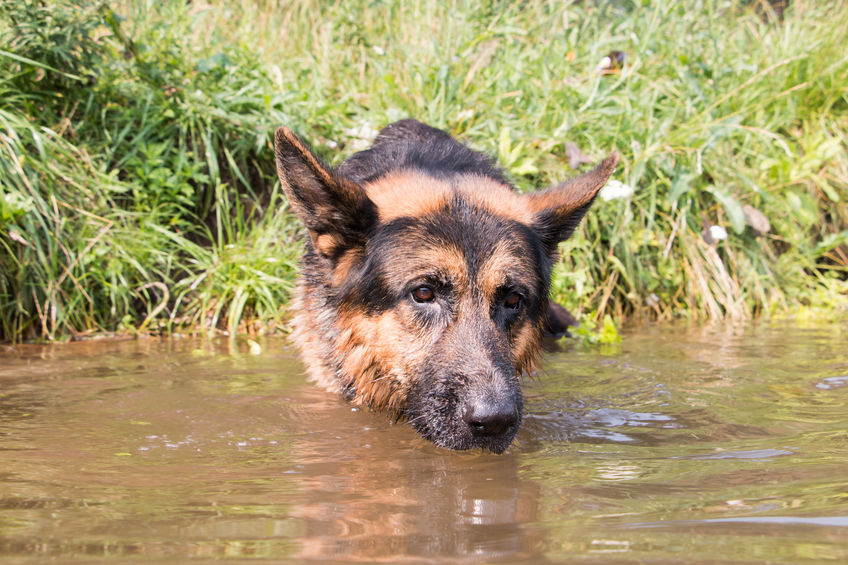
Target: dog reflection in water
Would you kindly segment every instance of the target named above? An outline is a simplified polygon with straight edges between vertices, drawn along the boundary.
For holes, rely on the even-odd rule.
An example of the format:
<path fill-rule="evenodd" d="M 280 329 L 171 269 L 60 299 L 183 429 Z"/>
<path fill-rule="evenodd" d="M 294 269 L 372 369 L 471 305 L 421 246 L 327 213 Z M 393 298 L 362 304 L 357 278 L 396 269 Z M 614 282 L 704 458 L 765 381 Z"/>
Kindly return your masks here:
<path fill-rule="evenodd" d="M 281 522 L 284 532 L 296 532 L 297 559 L 334 562 L 391 563 L 414 562 L 484 563 L 520 557 L 529 563 L 546 561 L 540 553 L 547 530 L 537 526 L 543 521 L 540 484 L 518 471 L 523 459 L 513 452 L 498 456 L 477 452 L 453 453 L 434 448 L 410 433 L 406 426 L 359 413 L 314 387 L 304 387 L 298 401 L 307 413 L 303 423 L 310 430 L 291 445 L 292 462 L 297 464 L 297 474 L 286 475 L 294 490 L 279 489 L 270 495 L 271 504 L 284 504 L 291 519 Z M 532 432 L 523 446 L 530 449 L 540 449 L 539 439 Z"/>

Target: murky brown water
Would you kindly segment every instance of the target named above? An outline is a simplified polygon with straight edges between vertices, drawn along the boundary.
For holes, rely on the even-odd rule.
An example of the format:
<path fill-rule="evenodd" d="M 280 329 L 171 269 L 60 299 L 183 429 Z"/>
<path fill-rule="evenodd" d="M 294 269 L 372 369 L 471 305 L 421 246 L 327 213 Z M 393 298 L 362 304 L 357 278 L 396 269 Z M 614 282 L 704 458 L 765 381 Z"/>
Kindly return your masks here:
<path fill-rule="evenodd" d="M 187 341 L 70 344 L 45 348 L 23 347 L 0 352 L 0 563 L 139 561 L 162 563 L 238 560 L 356 562 L 801 563 L 848 562 L 848 325 L 819 327 L 654 328 L 627 335 L 619 350 L 575 350 L 550 354 L 538 379 L 525 386 L 527 417 L 516 444 L 504 455 L 446 452 L 421 441 L 408 426 L 350 406 L 306 384 L 291 350 L 280 341 L 265 341 L 261 355 L 250 355 L 247 348 Z"/>

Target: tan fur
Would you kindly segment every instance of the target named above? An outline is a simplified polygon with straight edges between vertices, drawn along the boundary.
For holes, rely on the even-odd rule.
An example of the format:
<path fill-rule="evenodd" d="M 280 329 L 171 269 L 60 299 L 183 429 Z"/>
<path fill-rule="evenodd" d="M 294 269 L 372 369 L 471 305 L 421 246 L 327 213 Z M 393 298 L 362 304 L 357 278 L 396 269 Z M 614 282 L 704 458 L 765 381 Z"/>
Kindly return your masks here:
<path fill-rule="evenodd" d="M 471 282 L 466 271 L 465 258 L 462 252 L 458 248 L 448 246 L 439 248 L 399 248 L 395 254 L 386 262 L 391 277 L 407 282 L 425 273 L 438 273 L 450 280 L 457 288 L 461 292 L 468 288 Z"/>
<path fill-rule="evenodd" d="M 535 286 L 538 276 L 529 257 L 516 257 L 508 248 L 510 242 L 499 241 L 489 257 L 481 267 L 478 276 L 478 283 L 484 295 L 490 298 L 494 296 L 498 289 L 506 283 L 509 278 L 522 282 L 528 287 Z"/>
<path fill-rule="evenodd" d="M 337 354 L 345 353 L 341 377 L 347 385 L 353 385 L 357 391 L 357 403 L 398 413 L 404 409 L 409 384 L 410 369 L 421 363 L 428 353 L 432 336 L 421 336 L 410 332 L 402 320 L 404 313 L 394 309 L 379 316 L 369 316 L 356 312 L 341 316 L 340 325 L 346 329 L 338 337 L 335 348 Z"/>
<path fill-rule="evenodd" d="M 348 278 L 352 268 L 362 259 L 362 250 L 359 248 L 354 248 L 343 254 L 339 259 L 332 273 L 332 282 L 337 287 L 341 286 Z"/>
<path fill-rule="evenodd" d="M 384 223 L 403 217 L 414 217 L 433 212 L 446 203 L 450 195 L 450 186 L 445 183 L 416 171 L 408 171 L 389 175 L 365 186 L 366 192 L 377 208 L 380 221 Z"/>
<path fill-rule="evenodd" d="M 332 256 L 335 250 L 341 243 L 335 235 L 329 234 L 323 234 L 314 238 L 314 242 L 313 244 L 316 251 L 319 255 L 326 257 Z"/>
<path fill-rule="evenodd" d="M 526 375 L 535 370 L 541 343 L 541 331 L 540 326 L 528 323 L 526 323 L 514 333 L 512 349 L 513 363 L 516 374 L 521 375 Z"/>
<path fill-rule="evenodd" d="M 313 317 L 314 306 L 310 305 L 309 294 L 299 290 L 292 305 L 292 309 L 295 313 L 292 325 L 294 329 L 292 338 L 298 348 L 310 379 L 323 388 L 330 390 L 339 389 L 335 374 L 327 369 L 325 362 L 327 354 L 321 338 L 320 326 Z"/>
<path fill-rule="evenodd" d="M 442 206 L 457 192 L 470 202 L 498 215 L 528 224 L 532 221 L 533 211 L 528 208 L 525 199 L 507 186 L 496 181 L 492 178 L 478 175 L 462 175 L 451 184 L 418 171 L 402 171 L 382 178 L 364 187 L 368 195 L 377 207 L 380 220 L 384 223 L 402 217 L 416 217 L 435 212 Z"/>

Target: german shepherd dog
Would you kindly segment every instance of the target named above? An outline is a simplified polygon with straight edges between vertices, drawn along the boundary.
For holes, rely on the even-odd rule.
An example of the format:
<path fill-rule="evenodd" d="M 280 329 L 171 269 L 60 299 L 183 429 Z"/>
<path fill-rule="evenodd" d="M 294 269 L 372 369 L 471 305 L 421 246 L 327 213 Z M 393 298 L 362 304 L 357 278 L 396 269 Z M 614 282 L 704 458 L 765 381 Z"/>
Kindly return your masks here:
<path fill-rule="evenodd" d="M 324 387 L 339 389 L 349 401 L 406 418 L 423 437 L 440 446 L 460 450 L 482 447 L 500 454 L 510 445 L 520 425 L 523 404 L 519 378 L 533 370 L 548 317 L 550 276 L 559 243 L 570 236 L 615 168 L 619 156 L 612 154 L 589 173 L 539 192 L 518 194 L 488 156 L 467 148 L 442 131 L 408 118 L 383 128 L 370 149 L 354 154 L 335 169 L 324 164 L 292 131 L 282 126 L 275 133 L 276 166 L 283 190 L 307 233 L 301 275 L 294 303 L 294 337 L 311 378 Z"/>

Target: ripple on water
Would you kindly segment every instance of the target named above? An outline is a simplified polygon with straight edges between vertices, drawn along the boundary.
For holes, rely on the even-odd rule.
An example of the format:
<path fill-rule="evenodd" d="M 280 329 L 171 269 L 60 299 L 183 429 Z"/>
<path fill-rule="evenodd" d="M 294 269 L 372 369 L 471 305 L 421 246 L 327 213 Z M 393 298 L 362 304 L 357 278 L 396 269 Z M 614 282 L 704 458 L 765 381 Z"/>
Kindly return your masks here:
<path fill-rule="evenodd" d="M 848 386 L 848 375 L 843 376 L 827 377 L 820 381 L 815 384 L 816 388 L 820 389 L 827 390 L 835 389 L 843 387 Z"/>

